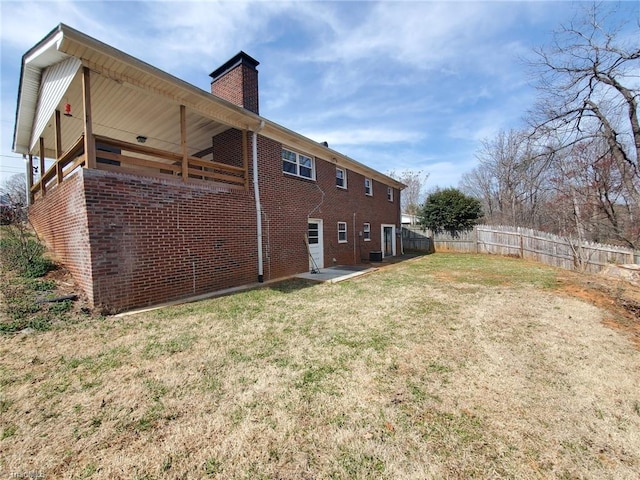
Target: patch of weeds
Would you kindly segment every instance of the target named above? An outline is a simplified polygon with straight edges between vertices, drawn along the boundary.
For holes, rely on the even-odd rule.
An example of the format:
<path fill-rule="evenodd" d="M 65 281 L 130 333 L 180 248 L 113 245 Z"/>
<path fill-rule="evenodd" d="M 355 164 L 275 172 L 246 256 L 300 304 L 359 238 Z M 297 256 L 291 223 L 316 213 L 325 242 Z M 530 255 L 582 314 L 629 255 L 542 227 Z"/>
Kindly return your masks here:
<path fill-rule="evenodd" d="M 275 358 L 274 358 L 272 362 L 276 366 L 280 368 L 285 368 L 291 366 L 293 360 L 289 357 L 280 356 Z"/>
<path fill-rule="evenodd" d="M 163 341 L 154 340 L 147 344 L 142 352 L 142 356 L 147 359 L 152 359 L 164 355 L 170 355 L 184 351 L 191 347 L 197 339 L 197 335 L 188 332 L 184 332 L 176 337 Z"/>
<path fill-rule="evenodd" d="M 60 315 L 69 312 L 73 306 L 73 302 L 70 300 L 63 300 L 65 301 L 55 302 L 49 304 L 48 312 L 55 315 Z"/>
<path fill-rule="evenodd" d="M 384 461 L 377 457 L 366 453 L 343 451 L 337 459 L 337 463 L 347 475 L 347 478 L 379 478 L 384 474 L 386 467 Z M 329 478 L 344 478 L 342 474 L 338 472 L 333 472 Z"/>
<path fill-rule="evenodd" d="M 2 398 L 1 400 L 0 398 L 0 414 L 8 412 L 13 403 L 13 401 L 6 399 Z"/>
<path fill-rule="evenodd" d="M 437 362 L 430 362 L 426 370 L 430 373 L 440 373 L 442 374 L 447 373 L 451 373 L 452 369 L 449 367 L 445 365 L 441 364 Z"/>
<path fill-rule="evenodd" d="M 297 387 L 308 391 L 312 393 L 323 391 L 322 384 L 326 378 L 337 370 L 336 367 L 326 364 L 324 365 L 320 365 L 314 366 L 305 370 L 300 380 L 297 384 Z"/>
<path fill-rule="evenodd" d="M 56 268 L 55 264 L 43 256 L 45 252 L 45 247 L 30 234 L 26 229 L 24 225 L 16 225 L 15 228 L 6 229 L 7 234 L 4 238 L 0 239 L 0 249 L 2 259 L 5 266 L 17 272 L 20 276 L 28 278 L 36 278 L 44 276 L 46 273 Z"/>
<path fill-rule="evenodd" d="M 16 278 L 11 282 L 7 282 L 2 288 L 2 294 L 4 298 L 4 309 L 6 316 L 10 321 L 0 322 L 0 333 L 12 333 L 21 331 L 29 328 L 38 331 L 46 331 L 51 329 L 54 322 L 67 320 L 67 313 L 73 308 L 73 303 L 69 300 L 61 302 L 45 303 L 38 303 L 36 292 L 31 287 L 35 285 L 39 288 L 35 280 L 23 280 Z"/>
<path fill-rule="evenodd" d="M 640 417 L 640 401 L 635 401 L 634 404 L 634 409 L 637 415 L 638 414 Z"/>
<path fill-rule="evenodd" d="M 153 428 L 155 428 L 158 422 L 162 417 L 162 413 L 164 410 L 164 406 L 159 402 L 155 402 L 145 413 L 133 426 L 135 431 L 142 432 L 150 430 Z"/>
<path fill-rule="evenodd" d="M 348 335 L 343 332 L 337 332 L 331 336 L 330 342 L 337 345 L 343 345 L 353 349 L 372 349 L 375 351 L 379 352 L 386 349 L 391 342 L 389 336 L 377 332 L 373 332 L 369 335 L 360 333 L 352 335 Z"/>
<path fill-rule="evenodd" d="M 230 351 L 229 349 L 228 356 L 235 362 L 248 362 L 252 360 L 252 357 L 246 353 L 241 351 L 234 348 L 233 347 Z"/>
<path fill-rule="evenodd" d="M 51 329 L 52 322 L 51 318 L 45 314 L 41 314 L 43 315 L 38 315 L 32 318 L 28 323 L 28 327 L 29 327 L 37 331 L 47 331 Z"/>
<path fill-rule="evenodd" d="M 74 370 L 83 367 L 93 374 L 100 374 L 113 369 L 120 367 L 124 361 L 123 357 L 130 353 L 129 347 L 115 347 L 95 356 L 79 357 L 75 357 L 67 359 L 61 356 L 60 363 L 69 370 Z M 97 381 L 87 381 L 86 383 L 89 387 Z"/>
<path fill-rule="evenodd" d="M 420 402 L 425 400 L 427 397 L 427 395 L 422 389 L 419 385 L 412 383 L 408 383 L 408 388 L 410 392 L 415 400 Z"/>
<path fill-rule="evenodd" d="M 210 392 L 216 392 L 220 391 L 222 387 L 222 383 L 219 377 L 212 372 L 207 371 L 203 375 L 201 382 L 201 387 L 203 391 Z"/>
<path fill-rule="evenodd" d="M 150 395 L 153 401 L 158 401 L 168 392 L 168 388 L 161 382 L 157 380 L 153 379 L 149 379 L 144 381 L 145 386 L 149 391 Z"/>
<path fill-rule="evenodd" d="M 241 406 L 239 406 L 232 411 L 229 416 L 232 424 L 234 426 L 238 426 L 243 421 L 247 414 L 246 410 Z"/>
<path fill-rule="evenodd" d="M 102 424 L 103 420 L 103 416 L 93 416 L 89 421 L 87 425 L 86 424 L 86 429 L 80 429 L 80 427 L 76 427 L 74 430 L 74 438 L 77 440 L 88 437 L 93 434 L 99 429 Z"/>
<path fill-rule="evenodd" d="M 56 282 L 52 280 L 47 280 L 36 278 L 31 279 L 27 279 L 24 284 L 33 291 L 38 292 L 43 292 L 52 291 L 56 289 Z"/>
<path fill-rule="evenodd" d="M 173 459 L 171 455 L 168 455 L 163 461 L 161 466 L 161 470 L 162 472 L 166 472 L 170 470 L 172 466 L 173 462 Z"/>
<path fill-rule="evenodd" d="M 5 440 L 3 439 L 9 438 L 15 435 L 17 431 L 17 426 L 10 424 L 3 429 L 2 434 L 0 440 Z"/>
<path fill-rule="evenodd" d="M 452 311 L 454 305 L 442 302 L 429 298 L 425 298 L 411 303 L 407 308 L 409 315 L 416 317 L 432 315 L 434 314 L 439 315 L 444 315 Z"/>
<path fill-rule="evenodd" d="M 447 447 L 447 451 L 453 453 L 456 446 L 460 447 L 474 443 L 481 440 L 483 431 L 481 419 L 471 413 L 464 411 L 457 413 L 444 412 L 433 410 L 429 410 L 423 414 L 423 438 L 433 442 Z"/>
<path fill-rule="evenodd" d="M 80 473 L 80 478 L 83 479 L 89 478 L 98 472 L 98 468 L 95 463 L 91 463 L 87 465 L 86 465 L 82 471 Z"/>
<path fill-rule="evenodd" d="M 331 418 L 329 421 L 330 424 L 333 424 L 340 428 L 344 427 L 345 426 L 347 422 L 349 417 L 344 413 L 340 413 Z"/>
<path fill-rule="evenodd" d="M 58 382 L 52 380 L 44 383 L 41 388 L 41 392 L 46 399 L 54 398 L 52 397 L 65 393 L 71 384 L 71 382 L 68 378 L 64 377 Z"/>
<path fill-rule="evenodd" d="M 204 473 L 208 476 L 213 476 L 218 474 L 222 472 L 222 463 L 215 458 L 211 457 L 212 458 L 207 459 L 203 466 Z"/>

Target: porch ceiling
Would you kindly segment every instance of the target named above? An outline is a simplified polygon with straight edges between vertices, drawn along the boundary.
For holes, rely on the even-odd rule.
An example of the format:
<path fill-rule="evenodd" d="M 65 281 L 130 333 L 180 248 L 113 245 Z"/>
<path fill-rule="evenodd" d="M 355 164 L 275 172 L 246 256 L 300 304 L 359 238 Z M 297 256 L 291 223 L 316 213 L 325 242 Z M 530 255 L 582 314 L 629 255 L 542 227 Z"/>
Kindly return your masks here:
<path fill-rule="evenodd" d="M 191 154 L 211 146 L 211 137 L 229 128 L 254 129 L 260 124 L 260 117 L 230 103 L 71 28 L 61 24 L 35 47 L 24 55 L 14 143 L 14 152 L 39 154 L 28 149 L 44 70 L 70 57 L 78 58 L 91 72 L 92 125 L 94 133 L 131 142 L 139 135 L 147 137 L 148 146 L 180 152 L 180 105 L 186 106 L 188 150 Z M 62 150 L 68 148 L 83 132 L 82 70 L 80 70 L 58 104 L 57 109 L 63 112 L 65 103 L 71 104 L 73 117 L 62 117 Z M 52 114 L 44 130 L 46 156 L 53 157 L 55 148 L 54 118 Z"/>
<path fill-rule="evenodd" d="M 93 133 L 98 135 L 135 143 L 138 136 L 143 136 L 147 138 L 145 145 L 174 152 L 181 153 L 180 107 L 174 101 L 124 82 L 119 82 L 93 72 L 91 78 L 91 104 Z M 79 71 L 57 107 L 60 112 L 64 112 L 65 103 L 71 104 L 71 117 L 61 116 L 62 150 L 69 148 L 83 133 L 83 111 L 82 72 Z M 192 154 L 211 146 L 213 136 L 232 127 L 213 119 L 205 117 L 191 109 L 186 108 L 188 154 Z M 52 115 L 43 132 L 46 156 L 53 157 L 55 149 L 54 115 Z M 39 155 L 37 149 L 31 153 Z"/>

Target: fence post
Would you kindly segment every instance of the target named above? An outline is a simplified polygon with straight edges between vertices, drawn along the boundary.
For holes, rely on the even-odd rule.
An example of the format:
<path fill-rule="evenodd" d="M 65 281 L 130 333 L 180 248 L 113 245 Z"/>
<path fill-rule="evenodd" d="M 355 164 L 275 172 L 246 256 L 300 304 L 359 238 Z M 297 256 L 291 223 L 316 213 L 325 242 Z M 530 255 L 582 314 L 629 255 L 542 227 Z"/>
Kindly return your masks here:
<path fill-rule="evenodd" d="M 517 227 L 517 233 L 519 234 L 520 254 L 520 258 L 523 259 L 524 259 L 524 252 L 523 237 L 523 233 L 521 228 L 519 227 Z"/>
<path fill-rule="evenodd" d="M 476 253 L 479 253 L 479 249 L 478 232 L 478 227 L 476 224 L 474 227 L 475 246 Z"/>

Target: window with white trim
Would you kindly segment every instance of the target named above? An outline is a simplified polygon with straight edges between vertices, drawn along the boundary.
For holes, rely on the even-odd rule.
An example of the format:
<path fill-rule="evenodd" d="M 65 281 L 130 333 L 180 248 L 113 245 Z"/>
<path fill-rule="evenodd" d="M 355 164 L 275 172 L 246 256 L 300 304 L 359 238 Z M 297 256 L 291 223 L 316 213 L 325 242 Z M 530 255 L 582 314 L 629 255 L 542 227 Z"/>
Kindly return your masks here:
<path fill-rule="evenodd" d="M 315 167 L 313 158 L 284 148 L 282 150 L 283 172 L 292 175 L 310 179 L 315 179 Z"/>
<path fill-rule="evenodd" d="M 371 230 L 370 223 L 364 223 L 363 226 L 363 240 L 366 241 L 370 241 L 371 239 Z"/>
<path fill-rule="evenodd" d="M 338 222 L 338 243 L 347 243 L 347 223 L 345 222 Z"/>
<path fill-rule="evenodd" d="M 393 189 L 392 187 L 388 187 L 387 190 L 387 195 L 388 201 L 393 202 Z"/>
<path fill-rule="evenodd" d="M 336 167 L 336 186 L 340 188 L 346 189 L 347 187 L 347 179 L 346 170 L 338 167 Z"/>
<path fill-rule="evenodd" d="M 373 195 L 372 184 L 372 180 L 366 177 L 364 182 L 365 184 L 365 194 L 369 196 L 371 196 Z"/>

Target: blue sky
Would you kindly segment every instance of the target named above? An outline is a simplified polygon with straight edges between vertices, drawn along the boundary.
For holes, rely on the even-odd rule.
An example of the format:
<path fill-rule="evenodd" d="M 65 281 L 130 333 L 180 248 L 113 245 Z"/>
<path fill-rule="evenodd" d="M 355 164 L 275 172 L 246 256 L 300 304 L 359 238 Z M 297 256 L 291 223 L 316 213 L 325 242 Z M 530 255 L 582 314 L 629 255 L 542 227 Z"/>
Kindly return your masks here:
<path fill-rule="evenodd" d="M 322 143 L 380 171 L 422 170 L 430 174 L 426 188 L 457 186 L 462 174 L 477 165 L 475 155 L 483 139 L 492 138 L 502 129 L 523 127 L 523 116 L 535 100 L 534 80 L 523 61 L 537 47 L 550 43 L 552 31 L 571 21 L 588 4 L 580 2 L 528 2 L 336 1 L 183 2 L 161 1 L 134 2 L 122 1 L 90 2 L 73 1 L 15 2 L 0 0 L 1 82 L 0 181 L 24 169 L 22 158 L 11 152 L 21 55 L 62 22 L 208 91 L 210 87 L 209 73 L 242 49 L 259 61 L 260 113 L 267 118 Z M 639 2 L 623 2 L 620 17 L 639 18 Z"/>

